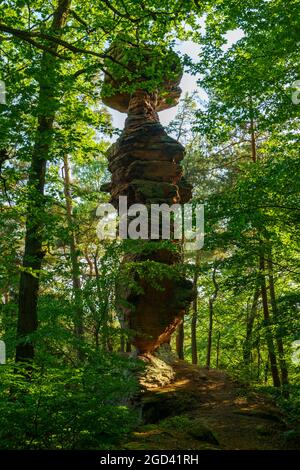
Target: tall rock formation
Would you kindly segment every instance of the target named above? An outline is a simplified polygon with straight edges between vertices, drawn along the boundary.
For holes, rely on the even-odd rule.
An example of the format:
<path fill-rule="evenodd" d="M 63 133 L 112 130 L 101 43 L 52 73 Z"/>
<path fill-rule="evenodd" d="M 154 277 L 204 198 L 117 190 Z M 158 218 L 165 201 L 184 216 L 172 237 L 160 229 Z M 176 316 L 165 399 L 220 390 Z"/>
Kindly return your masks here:
<path fill-rule="evenodd" d="M 177 105 L 181 90 L 178 86 L 182 75 L 177 63 L 173 67 L 173 78 L 164 81 L 160 92 L 149 92 L 142 86 L 131 93 L 121 92 L 117 90 L 121 84 L 113 81 L 111 74 L 105 79 L 112 89 L 109 95 L 103 97 L 104 103 L 113 108 L 128 114 L 123 132 L 115 144 L 111 146 L 108 152 L 108 167 L 112 175 L 111 182 L 102 189 L 110 192 L 112 204 L 117 208 L 120 196 L 127 196 L 129 205 L 141 203 L 148 207 L 152 204 L 183 204 L 191 199 L 191 187 L 184 179 L 180 163 L 185 155 L 183 146 L 167 134 L 159 121 L 158 111 Z M 136 244 L 140 243 L 140 249 L 133 254 L 127 254 L 123 261 L 123 270 L 130 265 L 130 276 L 133 284 L 121 280 L 117 292 L 118 309 L 127 325 L 134 333 L 132 342 L 141 354 L 153 352 L 160 344 L 167 342 L 181 320 L 192 297 L 192 284 L 175 270 L 181 260 L 180 242 L 174 240 L 168 247 L 162 247 L 161 232 L 157 241 L 135 240 Z M 151 263 L 152 273 L 150 277 L 145 264 L 145 273 L 141 268 L 146 261 Z M 172 52 L 171 67 L 175 56 Z M 153 279 L 153 269 L 156 274 Z M 135 270 L 135 265 L 140 267 Z M 149 60 L 148 55 L 145 60 Z"/>

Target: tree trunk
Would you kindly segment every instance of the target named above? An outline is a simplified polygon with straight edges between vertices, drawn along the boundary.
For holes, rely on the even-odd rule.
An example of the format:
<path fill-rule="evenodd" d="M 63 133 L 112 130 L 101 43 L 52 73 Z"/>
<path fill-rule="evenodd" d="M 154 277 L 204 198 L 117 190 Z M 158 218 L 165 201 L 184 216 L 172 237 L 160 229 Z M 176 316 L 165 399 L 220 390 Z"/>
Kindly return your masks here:
<path fill-rule="evenodd" d="M 53 125 L 55 114 L 55 110 L 53 97 L 56 85 L 55 76 L 58 58 L 44 51 L 41 62 L 41 70 L 39 84 L 38 117 L 38 122 L 35 141 L 29 173 L 28 187 L 30 198 L 28 202 L 26 222 L 25 245 L 19 290 L 19 310 L 17 328 L 17 336 L 18 342 L 16 350 L 16 361 L 31 360 L 34 356 L 34 339 L 32 335 L 36 332 L 38 323 L 37 314 L 37 309 L 40 271 L 44 254 L 42 248 L 45 214 L 45 204 L 44 193 L 46 166 L 52 141 Z M 71 0 L 59 0 L 58 5 L 53 17 L 51 31 L 60 37 L 70 8 Z M 56 52 L 59 46 L 54 44 L 52 48 Z"/>
<path fill-rule="evenodd" d="M 251 150 L 252 160 L 255 164 L 257 160 L 256 137 L 255 134 L 255 127 L 253 117 L 253 112 L 251 107 L 250 129 L 251 137 Z"/>
<path fill-rule="evenodd" d="M 289 383 L 288 376 L 288 372 L 287 365 L 285 360 L 284 349 L 282 338 L 280 332 L 280 328 L 278 331 L 278 324 L 275 324 L 277 328 L 276 331 L 276 339 L 277 347 L 279 354 L 279 362 L 281 374 L 281 382 L 283 386 L 287 386 Z M 270 297 L 273 316 L 276 323 L 277 323 L 279 318 L 276 298 L 274 280 L 271 253 L 268 260 L 269 288 L 270 286 Z M 288 398 L 288 391 L 284 389 L 284 395 Z"/>
<path fill-rule="evenodd" d="M 109 293 L 106 293 L 107 297 L 103 298 L 103 294 L 101 293 L 100 282 L 100 277 L 97 260 L 97 252 L 94 256 L 94 267 L 96 279 L 97 294 L 99 307 L 102 304 L 100 311 L 100 317 L 98 321 L 98 333 L 101 328 L 101 341 L 103 349 L 107 351 L 111 350 L 111 340 L 109 336 L 109 297 L 108 299 Z"/>
<path fill-rule="evenodd" d="M 270 319 L 268 302 L 265 273 L 264 253 L 262 252 L 259 257 L 260 279 L 262 300 L 263 306 L 264 321 L 266 329 L 266 336 L 267 344 L 269 355 L 271 372 L 274 386 L 279 387 L 281 386 L 280 379 L 278 371 L 276 355 L 272 334 L 270 327 Z M 256 146 L 255 125 L 253 117 L 253 104 L 251 98 L 250 107 L 250 121 L 251 143 L 251 152 L 253 164 L 257 162 L 257 150 Z"/>
<path fill-rule="evenodd" d="M 183 321 L 178 325 L 177 329 L 176 342 L 176 351 L 179 359 L 184 360 L 184 321 Z"/>
<path fill-rule="evenodd" d="M 70 171 L 68 158 L 66 154 L 64 157 L 64 169 L 63 173 L 64 179 L 64 192 L 66 204 L 66 212 L 69 235 L 69 242 L 70 254 L 72 277 L 72 281 L 75 311 L 74 312 L 74 334 L 78 341 L 77 349 L 78 355 L 78 359 L 81 361 L 84 357 L 80 344 L 83 340 L 84 333 L 83 312 L 82 292 L 80 274 L 80 267 L 78 259 L 78 254 L 75 231 L 74 227 L 73 206 L 71 191 Z"/>
<path fill-rule="evenodd" d="M 270 360 L 269 355 L 269 353 L 267 359 L 264 370 L 264 384 L 266 385 L 268 381 L 269 367 Z"/>
<path fill-rule="evenodd" d="M 260 379 L 261 365 L 261 362 L 262 364 L 260 349 L 260 338 L 258 338 L 257 345 L 257 381 L 261 380 Z"/>
<path fill-rule="evenodd" d="M 208 335 L 207 348 L 206 367 L 210 369 L 211 359 L 212 339 L 213 323 L 213 302 L 211 298 L 209 300 L 209 322 Z"/>
<path fill-rule="evenodd" d="M 248 367 L 251 361 L 252 338 L 253 325 L 254 325 L 255 318 L 257 314 L 257 310 L 258 300 L 260 295 L 260 291 L 259 288 L 256 288 L 254 294 L 250 312 L 247 319 L 246 330 L 246 336 L 244 344 L 244 362 Z"/>
<path fill-rule="evenodd" d="M 195 265 L 195 270 L 193 282 L 194 290 L 194 294 L 192 310 L 191 331 L 191 344 L 192 360 L 192 364 L 197 364 L 198 362 L 197 345 L 197 328 L 198 306 L 198 293 L 197 286 L 198 278 L 199 274 L 197 270 L 200 258 L 200 253 L 198 250 L 196 254 Z"/>
<path fill-rule="evenodd" d="M 121 335 L 120 340 L 120 351 L 121 353 L 125 353 L 125 340 L 124 336 Z"/>
<path fill-rule="evenodd" d="M 220 331 L 218 331 L 217 338 L 217 343 L 216 360 L 216 368 L 220 367 L 219 366 L 220 349 L 220 339 L 221 335 Z"/>
<path fill-rule="evenodd" d="M 272 376 L 273 382 L 274 387 L 280 387 L 281 385 L 277 364 L 276 354 L 271 330 L 270 329 L 271 324 L 270 323 L 270 319 L 268 301 L 266 285 L 265 272 L 265 264 L 263 255 L 261 253 L 260 258 L 260 273 L 261 291 L 263 307 L 264 320 L 266 335 L 267 344 L 269 355 L 271 372 Z"/>
<path fill-rule="evenodd" d="M 216 265 L 213 270 L 212 279 L 214 287 L 215 290 L 209 300 L 209 322 L 208 335 L 207 348 L 206 367 L 210 369 L 211 359 L 212 342 L 213 324 L 213 309 L 214 303 L 217 297 L 219 287 L 216 281 Z"/>

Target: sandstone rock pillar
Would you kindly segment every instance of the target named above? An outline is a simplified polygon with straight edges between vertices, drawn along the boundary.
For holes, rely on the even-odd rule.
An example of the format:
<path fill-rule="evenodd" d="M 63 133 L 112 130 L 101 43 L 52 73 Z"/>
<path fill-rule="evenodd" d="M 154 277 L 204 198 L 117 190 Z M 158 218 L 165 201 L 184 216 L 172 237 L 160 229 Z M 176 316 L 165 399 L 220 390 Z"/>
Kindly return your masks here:
<path fill-rule="evenodd" d="M 141 203 L 146 205 L 167 203 L 169 206 L 175 203 L 182 204 L 188 202 L 191 197 L 191 187 L 184 179 L 180 163 L 185 155 L 183 146 L 167 134 L 159 121 L 158 111 L 175 105 L 178 101 L 180 90 L 176 81 L 168 84 L 159 92 L 149 92 L 141 88 L 133 92 L 128 96 L 117 92 L 104 99 L 105 104 L 128 114 L 123 132 L 117 141 L 109 150 L 108 155 L 109 169 L 112 174 L 111 182 L 104 189 L 110 192 L 112 205 L 118 207 L 118 196 L 127 196 L 128 204 Z M 130 275 L 136 286 L 121 281 L 117 294 L 118 308 L 130 329 L 135 332 L 132 341 L 141 354 L 153 352 L 160 344 L 167 342 L 181 320 L 192 297 L 192 283 L 184 278 L 183 274 L 176 274 L 176 268 L 180 260 L 179 242 L 174 241 L 172 246 L 162 247 L 161 234 L 156 242 L 149 240 L 149 246 L 145 240 L 140 241 L 141 251 L 125 255 L 123 266 L 130 264 Z M 135 265 L 151 265 L 151 280 L 146 268 L 144 275 L 140 268 L 135 271 Z M 157 279 L 153 279 L 153 269 L 157 274 Z"/>

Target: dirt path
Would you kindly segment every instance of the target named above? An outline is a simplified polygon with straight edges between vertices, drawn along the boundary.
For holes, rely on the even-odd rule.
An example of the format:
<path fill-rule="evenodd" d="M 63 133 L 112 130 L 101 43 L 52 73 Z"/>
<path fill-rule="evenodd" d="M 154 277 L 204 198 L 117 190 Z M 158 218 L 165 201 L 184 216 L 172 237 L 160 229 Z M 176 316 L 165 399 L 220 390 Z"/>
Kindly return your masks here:
<path fill-rule="evenodd" d="M 272 401 L 265 397 L 252 392 L 246 387 L 228 377 L 224 372 L 217 370 L 208 371 L 179 360 L 174 367 L 176 372 L 175 381 L 170 385 L 160 388 L 153 388 L 149 387 L 145 390 L 142 400 L 143 413 L 144 419 L 148 424 L 141 426 L 131 437 L 130 441 L 124 445 L 124 449 L 173 450 L 226 449 L 224 450 L 245 449 L 273 450 L 299 448 L 300 443 L 288 442 L 285 437 L 288 430 L 284 417 Z"/>

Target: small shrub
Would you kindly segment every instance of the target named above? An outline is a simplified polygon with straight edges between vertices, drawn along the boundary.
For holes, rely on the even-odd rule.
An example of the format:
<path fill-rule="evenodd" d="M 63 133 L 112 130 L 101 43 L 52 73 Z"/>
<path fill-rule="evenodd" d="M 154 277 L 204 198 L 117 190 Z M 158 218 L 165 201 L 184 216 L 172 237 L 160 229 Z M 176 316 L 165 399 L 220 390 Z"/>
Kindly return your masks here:
<path fill-rule="evenodd" d="M 104 355 L 80 368 L 66 368 L 65 366 L 46 368 L 34 366 L 30 380 L 23 366 L 12 364 L 0 367 L 0 449 L 103 449 L 114 448 L 120 441 L 126 433 L 130 432 L 137 423 L 137 414 L 130 409 L 129 403 L 138 386 L 134 373 L 139 364 L 135 361 L 112 355 Z"/>

